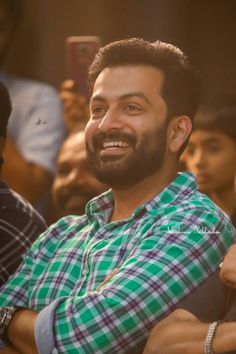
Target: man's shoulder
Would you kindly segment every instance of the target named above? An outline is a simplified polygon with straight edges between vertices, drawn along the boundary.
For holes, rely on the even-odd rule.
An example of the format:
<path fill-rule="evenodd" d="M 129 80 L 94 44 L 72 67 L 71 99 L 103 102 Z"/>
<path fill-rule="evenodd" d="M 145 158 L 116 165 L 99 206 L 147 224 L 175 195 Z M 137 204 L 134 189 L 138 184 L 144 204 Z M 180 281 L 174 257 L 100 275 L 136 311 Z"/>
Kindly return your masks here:
<path fill-rule="evenodd" d="M 228 216 L 206 195 L 196 190 L 181 198 L 173 199 L 171 203 L 167 204 L 163 204 L 161 208 L 155 207 L 149 211 L 150 216 L 155 219 L 154 226 L 163 228 L 168 227 L 173 227 L 178 229 L 178 227 L 188 227 L 192 226 L 192 228 L 197 227 L 201 227 L 205 230 L 217 230 L 223 233 L 234 233 L 233 227 Z"/>
<path fill-rule="evenodd" d="M 62 249 L 64 244 L 67 244 L 67 242 L 77 242 L 78 240 L 83 238 L 86 234 L 87 228 L 89 231 L 89 224 L 86 215 L 81 216 L 73 215 L 65 216 L 49 226 L 45 232 L 40 236 L 34 246 L 36 250 L 43 249 L 47 253 L 49 249 L 50 252 L 58 248 Z"/>
<path fill-rule="evenodd" d="M 58 220 L 55 224 L 55 226 L 60 227 L 58 228 L 68 229 L 75 233 L 79 230 L 86 229 L 86 227 L 90 227 L 90 223 L 86 214 L 82 214 L 84 215 L 69 215 L 65 216 Z"/>
<path fill-rule="evenodd" d="M 158 196 L 156 201 L 155 198 L 153 203 L 152 201 L 148 207 L 151 214 L 155 215 L 156 213 L 162 216 L 171 215 L 181 215 L 188 213 L 202 213 L 204 212 L 208 213 L 219 214 L 223 217 L 224 216 L 222 210 L 215 204 L 212 201 L 208 196 L 198 191 L 195 185 L 195 181 L 192 179 L 191 174 L 182 174 L 182 179 L 186 177 L 190 179 L 191 184 L 181 186 L 180 184 L 174 183 L 171 184 Z"/>

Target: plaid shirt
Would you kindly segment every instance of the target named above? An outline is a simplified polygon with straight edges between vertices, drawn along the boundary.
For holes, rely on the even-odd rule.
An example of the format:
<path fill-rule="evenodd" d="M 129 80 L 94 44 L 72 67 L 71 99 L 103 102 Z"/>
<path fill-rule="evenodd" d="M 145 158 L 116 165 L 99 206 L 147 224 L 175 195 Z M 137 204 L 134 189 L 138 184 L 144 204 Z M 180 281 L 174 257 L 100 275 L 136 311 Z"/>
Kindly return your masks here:
<path fill-rule="evenodd" d="M 30 204 L 18 194 L 10 189 L 8 187 L 5 183 L 0 181 L 0 286 L 4 283 L 15 270 L 22 260 L 22 256 L 31 246 L 36 239 L 46 228 L 46 224 L 43 219 Z"/>
<path fill-rule="evenodd" d="M 109 191 L 91 201 L 87 206 L 85 215 L 81 217 L 69 216 L 60 220 L 41 236 L 32 247 L 18 273 L 1 289 L 0 306 L 12 304 L 31 308 L 39 312 L 36 322 L 35 335 L 39 352 L 44 354 L 53 353 L 81 354 L 86 353 L 130 353 L 141 349 L 150 329 L 157 321 L 171 310 L 177 302 L 199 284 L 212 272 L 216 270 L 229 245 L 236 241 L 233 228 L 228 219 L 207 197 L 197 191 L 194 178 L 191 174 L 182 173 L 158 195 L 151 200 L 135 210 L 131 218 L 114 222 L 108 222 L 113 205 L 112 191 Z M 113 274 L 107 282 L 103 280 Z"/>

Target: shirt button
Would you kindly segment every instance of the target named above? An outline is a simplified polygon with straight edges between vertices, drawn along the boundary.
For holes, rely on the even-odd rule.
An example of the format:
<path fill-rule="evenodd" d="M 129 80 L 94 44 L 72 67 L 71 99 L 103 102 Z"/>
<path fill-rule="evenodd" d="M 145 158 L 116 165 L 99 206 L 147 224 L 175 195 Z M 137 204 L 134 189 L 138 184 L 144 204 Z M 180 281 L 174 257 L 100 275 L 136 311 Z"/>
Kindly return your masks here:
<path fill-rule="evenodd" d="M 83 277 L 86 273 L 86 269 L 83 269 L 81 273 L 82 273 Z"/>

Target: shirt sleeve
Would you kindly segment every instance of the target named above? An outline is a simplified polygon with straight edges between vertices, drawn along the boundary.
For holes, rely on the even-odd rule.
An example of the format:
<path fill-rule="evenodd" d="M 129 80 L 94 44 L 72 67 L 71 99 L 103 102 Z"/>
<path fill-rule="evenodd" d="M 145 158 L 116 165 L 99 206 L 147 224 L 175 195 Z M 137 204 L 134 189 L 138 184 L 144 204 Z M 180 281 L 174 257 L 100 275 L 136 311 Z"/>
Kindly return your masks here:
<path fill-rule="evenodd" d="M 5 284 L 1 286 L 0 291 L 0 307 L 9 306 L 9 305 L 14 306 L 21 306 L 27 308 L 29 307 L 28 293 L 30 285 L 30 281 L 32 281 L 31 275 L 31 271 L 34 263 L 35 257 L 35 249 L 37 254 L 40 252 L 41 246 L 45 238 L 47 231 L 44 232 L 46 233 L 42 233 L 27 252 L 23 258 L 22 262 L 15 273 L 11 276 Z M 0 348 L 2 348 L 8 344 L 0 339 Z M 48 233 L 50 229 L 52 228 L 49 228 Z"/>
<path fill-rule="evenodd" d="M 178 219 L 185 220 L 174 225 L 174 230 L 166 226 L 147 225 L 151 230 L 135 247 L 129 257 L 122 265 L 115 275 L 102 287 L 98 290 L 85 293 L 84 296 L 71 296 L 55 301 L 41 311 L 36 322 L 35 333 L 39 353 L 45 354 L 66 352 L 93 353 L 126 353 L 139 345 L 142 353 L 143 346 L 150 330 L 156 322 L 171 311 L 177 303 L 210 274 L 216 270 L 227 248 L 234 240 L 233 229 L 228 225 L 219 232 L 215 228 L 216 221 L 212 215 L 204 215 L 204 220 L 198 217 L 193 226 L 193 219 L 178 215 Z M 45 332 L 45 323 L 48 323 L 47 334 L 47 340 L 43 340 Z M 157 234 L 162 241 L 157 245 Z"/>

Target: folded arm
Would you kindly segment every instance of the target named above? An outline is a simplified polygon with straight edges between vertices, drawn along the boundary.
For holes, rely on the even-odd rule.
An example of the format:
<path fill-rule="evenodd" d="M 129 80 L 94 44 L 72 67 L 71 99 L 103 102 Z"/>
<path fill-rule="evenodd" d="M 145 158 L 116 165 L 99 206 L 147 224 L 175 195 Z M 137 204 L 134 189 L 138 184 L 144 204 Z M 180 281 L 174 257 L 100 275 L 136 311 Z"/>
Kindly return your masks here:
<path fill-rule="evenodd" d="M 178 309 L 157 324 L 153 329 L 150 334 L 143 354 L 204 354 L 204 343 L 210 323 L 201 322 L 191 313 L 182 309 Z M 219 353 L 236 350 L 236 322 L 232 322 L 230 323 L 223 323 L 218 326 L 213 343 L 213 347 L 214 353 Z"/>

